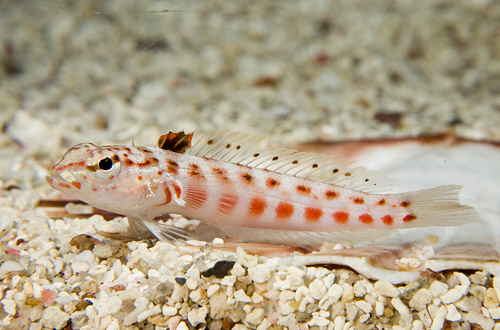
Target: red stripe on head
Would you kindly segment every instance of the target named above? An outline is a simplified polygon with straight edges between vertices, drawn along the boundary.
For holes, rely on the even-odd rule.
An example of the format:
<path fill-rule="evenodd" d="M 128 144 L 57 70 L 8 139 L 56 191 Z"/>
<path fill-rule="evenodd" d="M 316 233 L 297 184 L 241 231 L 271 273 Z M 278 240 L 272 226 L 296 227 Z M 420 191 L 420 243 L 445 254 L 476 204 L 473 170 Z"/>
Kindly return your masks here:
<path fill-rule="evenodd" d="M 349 218 L 349 213 L 340 211 L 342 212 L 337 212 L 332 214 L 333 219 L 334 217 L 335 222 L 341 223 L 343 224 L 348 222 Z"/>
<path fill-rule="evenodd" d="M 363 214 L 359 216 L 359 220 L 365 224 L 369 224 L 373 223 L 373 219 L 370 214 L 364 213 L 366 214 Z"/>
<path fill-rule="evenodd" d="M 275 210 L 276 216 L 279 219 L 287 219 L 291 217 L 293 215 L 294 211 L 294 207 L 292 204 L 284 202 L 280 202 L 276 208 Z"/>
<path fill-rule="evenodd" d="M 265 209 L 267 206 L 266 200 L 260 197 L 253 197 L 250 203 L 250 208 L 249 212 L 251 215 L 258 216 L 262 215 L 264 213 Z"/>
<path fill-rule="evenodd" d="M 323 211 L 319 208 L 305 207 L 305 209 L 304 216 L 306 220 L 314 222 L 317 222 L 323 214 Z"/>

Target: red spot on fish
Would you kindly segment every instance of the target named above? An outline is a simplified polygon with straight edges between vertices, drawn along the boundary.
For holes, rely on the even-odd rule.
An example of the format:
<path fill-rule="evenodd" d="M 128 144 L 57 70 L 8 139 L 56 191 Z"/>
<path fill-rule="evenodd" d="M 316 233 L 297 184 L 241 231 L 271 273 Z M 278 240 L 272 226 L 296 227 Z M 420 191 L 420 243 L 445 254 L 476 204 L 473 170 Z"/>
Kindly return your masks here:
<path fill-rule="evenodd" d="M 311 192 L 311 188 L 304 185 L 300 185 L 296 187 L 297 192 L 302 195 L 309 195 Z"/>
<path fill-rule="evenodd" d="M 171 166 L 167 166 L 167 171 L 172 174 L 178 174 L 178 171 L 176 167 Z"/>
<path fill-rule="evenodd" d="M 83 176 L 83 179 L 86 180 L 87 178 L 87 176 Z"/>
<path fill-rule="evenodd" d="M 406 207 L 405 208 L 409 206 L 410 203 L 406 201 L 404 201 L 400 204 L 402 207 Z"/>
<path fill-rule="evenodd" d="M 131 166 L 135 164 L 133 161 L 128 158 L 126 158 L 125 157 L 124 162 L 126 166 Z"/>
<path fill-rule="evenodd" d="M 238 202 L 239 199 L 237 195 L 226 193 L 223 192 L 220 198 L 219 202 L 218 211 L 225 215 L 229 214 L 236 206 Z"/>
<path fill-rule="evenodd" d="M 63 182 L 59 182 L 58 184 L 59 186 L 64 188 L 69 189 L 71 188 L 71 185 L 68 184 Z"/>
<path fill-rule="evenodd" d="M 371 224 L 373 222 L 373 218 L 368 214 L 365 213 L 365 214 L 360 215 L 359 218 L 360 221 L 366 224 Z"/>
<path fill-rule="evenodd" d="M 387 215 L 381 218 L 384 224 L 388 225 L 392 225 L 393 223 L 393 218 L 389 215 Z"/>
<path fill-rule="evenodd" d="M 140 182 L 142 180 L 142 176 L 137 176 L 137 178 Z"/>
<path fill-rule="evenodd" d="M 178 163 L 174 162 L 176 161 L 171 160 L 167 160 L 167 162 L 170 166 L 174 167 L 178 167 L 179 166 Z"/>
<path fill-rule="evenodd" d="M 158 170 L 157 175 L 161 175 L 162 173 L 162 171 L 159 171 Z"/>
<path fill-rule="evenodd" d="M 356 204 L 364 204 L 364 199 L 360 197 L 357 197 L 353 199 L 353 202 Z"/>
<path fill-rule="evenodd" d="M 218 179 L 224 182 L 228 181 L 229 179 L 227 175 L 227 171 L 219 168 L 212 168 L 212 172 L 216 175 Z"/>
<path fill-rule="evenodd" d="M 342 212 L 337 212 L 333 214 L 332 215 L 335 221 L 343 224 L 347 222 L 349 218 L 349 213 L 341 211 Z"/>
<path fill-rule="evenodd" d="M 409 214 L 407 215 L 403 218 L 404 223 L 405 222 L 409 222 L 414 220 L 417 219 L 417 216 L 413 214 Z"/>
<path fill-rule="evenodd" d="M 251 184 L 253 179 L 252 175 L 251 175 L 248 173 L 243 173 L 241 176 L 244 183 L 249 185 L 250 184 Z"/>
<path fill-rule="evenodd" d="M 292 204 L 284 202 L 280 202 L 275 210 L 276 216 L 279 219 L 287 219 L 291 217 L 294 211 L 294 208 Z"/>
<path fill-rule="evenodd" d="M 280 184 L 280 182 L 272 178 L 268 178 L 266 181 L 266 186 L 271 189 L 279 186 Z"/>
<path fill-rule="evenodd" d="M 323 213 L 323 211 L 319 208 L 305 207 L 305 209 L 304 216 L 306 220 L 314 222 L 317 222 L 322 215 Z"/>
<path fill-rule="evenodd" d="M 250 204 L 250 214 L 255 216 L 259 216 L 264 212 L 267 205 L 266 201 L 262 198 L 258 197 L 253 197 Z"/>
<path fill-rule="evenodd" d="M 204 179 L 205 178 L 201 171 L 200 170 L 198 165 L 194 164 L 191 164 L 189 165 L 190 169 L 188 173 L 191 177 L 195 177 L 200 179 Z"/>
<path fill-rule="evenodd" d="M 378 201 L 377 204 L 377 205 L 382 206 L 386 204 L 386 200 L 384 199 L 382 199 Z"/>
<path fill-rule="evenodd" d="M 180 186 L 176 184 L 172 184 L 172 188 L 174 189 L 174 193 L 175 193 L 177 199 L 179 199 L 181 196 L 182 191 Z"/>
<path fill-rule="evenodd" d="M 338 193 L 334 191 L 326 191 L 325 196 L 327 200 L 332 200 L 338 197 Z"/>
<path fill-rule="evenodd" d="M 74 182 L 72 182 L 71 185 L 73 185 L 75 188 L 80 189 L 81 189 L 81 183 L 76 181 Z"/>

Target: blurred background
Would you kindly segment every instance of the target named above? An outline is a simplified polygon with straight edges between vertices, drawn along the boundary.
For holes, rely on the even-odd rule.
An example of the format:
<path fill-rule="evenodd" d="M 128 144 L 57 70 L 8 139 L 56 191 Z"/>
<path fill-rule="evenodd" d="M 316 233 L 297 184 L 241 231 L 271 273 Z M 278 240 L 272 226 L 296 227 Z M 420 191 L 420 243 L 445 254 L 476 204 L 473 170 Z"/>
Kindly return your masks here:
<path fill-rule="evenodd" d="M 0 5 L 0 160 L 2 178 L 13 176 L 7 169 L 35 168 L 40 173 L 22 175 L 42 183 L 43 173 L 69 147 L 80 142 L 137 144 L 154 145 L 159 136 L 169 130 L 204 131 L 227 129 L 267 135 L 280 144 L 293 145 L 309 141 L 333 141 L 388 137 L 394 138 L 448 133 L 477 140 L 500 141 L 500 6 L 489 0 L 460 1 L 450 0 L 428 1 L 321 1 L 153 1 L 122 0 L 91 1 L 51 0 L 17 1 L 1 0 Z"/>

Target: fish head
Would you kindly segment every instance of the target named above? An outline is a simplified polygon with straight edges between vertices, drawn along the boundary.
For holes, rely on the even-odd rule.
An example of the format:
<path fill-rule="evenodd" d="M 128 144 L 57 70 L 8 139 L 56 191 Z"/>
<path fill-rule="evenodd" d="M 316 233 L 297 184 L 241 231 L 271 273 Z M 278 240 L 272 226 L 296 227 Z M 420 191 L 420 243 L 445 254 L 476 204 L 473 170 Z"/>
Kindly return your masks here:
<path fill-rule="evenodd" d="M 138 205 L 145 194 L 145 184 L 137 179 L 142 173 L 132 173 L 141 169 L 132 169 L 130 165 L 133 161 L 128 157 L 135 157 L 128 154 L 136 152 L 137 159 L 139 152 L 119 146 L 106 146 L 100 147 L 90 143 L 83 143 L 75 146 L 67 151 L 59 162 L 49 171 L 46 180 L 51 187 L 74 198 L 81 200 L 92 206 L 108 211 L 126 215 L 134 215 L 130 210 L 136 210 Z"/>

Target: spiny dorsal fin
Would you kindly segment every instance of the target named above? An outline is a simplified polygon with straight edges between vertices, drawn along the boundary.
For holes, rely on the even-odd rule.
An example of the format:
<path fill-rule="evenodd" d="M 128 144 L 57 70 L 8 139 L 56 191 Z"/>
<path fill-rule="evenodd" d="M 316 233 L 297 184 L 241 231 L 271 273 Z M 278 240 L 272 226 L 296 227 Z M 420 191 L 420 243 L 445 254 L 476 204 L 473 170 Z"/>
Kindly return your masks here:
<path fill-rule="evenodd" d="M 219 160 L 294 176 L 337 185 L 365 192 L 379 192 L 395 185 L 394 181 L 377 172 L 368 170 L 364 167 L 350 167 L 352 163 L 330 156 L 311 153 L 280 147 L 266 147 L 261 143 L 263 138 L 227 130 L 223 130 L 204 134 L 197 138 L 192 147 L 185 154 Z"/>
<path fill-rule="evenodd" d="M 168 133 L 161 136 L 158 141 L 158 147 L 164 150 L 167 150 L 178 153 L 183 153 L 191 147 L 191 142 L 193 133 L 185 134 L 184 131 L 179 132 L 175 133 L 170 131 Z"/>

